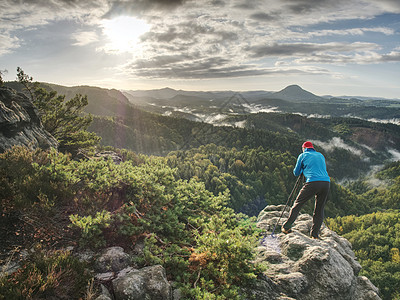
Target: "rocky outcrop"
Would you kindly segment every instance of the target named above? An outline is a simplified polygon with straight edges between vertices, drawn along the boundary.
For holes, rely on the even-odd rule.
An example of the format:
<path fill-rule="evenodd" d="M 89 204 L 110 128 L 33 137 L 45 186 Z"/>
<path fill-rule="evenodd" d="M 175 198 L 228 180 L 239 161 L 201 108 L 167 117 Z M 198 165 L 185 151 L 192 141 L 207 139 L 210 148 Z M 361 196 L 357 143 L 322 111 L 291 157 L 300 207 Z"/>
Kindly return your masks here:
<path fill-rule="evenodd" d="M 180 299 L 174 296 L 171 285 L 167 279 L 165 270 L 161 265 L 157 265 L 146 267 L 139 269 L 132 267 L 131 258 L 121 247 L 111 247 L 104 250 L 95 261 L 95 268 L 98 273 L 95 277 L 97 282 L 101 283 L 102 293 L 96 300 L 106 300 L 110 299 L 121 300 L 129 299 L 134 300 L 140 300 L 144 299 L 155 300 L 159 300 Z"/>
<path fill-rule="evenodd" d="M 37 110 L 30 100 L 23 93 L 18 93 L 14 90 L 6 87 L 0 87 L 0 152 L 3 152 L 11 148 L 16 145 L 25 146 L 33 149 L 40 148 L 46 149 L 52 147 L 57 148 L 58 144 L 55 138 L 46 131 L 41 124 Z"/>
<path fill-rule="evenodd" d="M 323 225 L 320 236 L 322 240 L 315 240 L 308 238 L 312 223 L 312 217 L 306 214 L 299 215 L 293 227 L 293 232 L 286 235 L 279 233 L 274 235 L 270 234 L 285 206 L 267 206 L 259 215 L 257 225 L 268 233 L 258 247 L 257 262 L 268 262 L 268 268 L 265 274 L 272 282 L 265 281 L 268 285 L 269 292 L 268 297 L 257 299 L 286 299 L 313 300 L 317 299 L 358 300 L 374 300 L 380 299 L 377 288 L 366 277 L 358 276 L 361 266 L 357 261 L 350 244 L 345 238 L 341 237 Z M 284 213 L 282 221 L 288 217 L 288 209 Z"/>
<path fill-rule="evenodd" d="M 172 295 L 171 287 L 166 276 L 165 270 L 160 264 L 139 269 L 129 268 L 122 270 L 112 282 L 115 295 L 115 299 L 127 300 L 130 299 L 139 299 L 170 300 Z"/>
<path fill-rule="evenodd" d="M 336 300 L 379 300 L 378 289 L 365 277 L 358 275 L 361 269 L 349 242 L 324 226 L 321 231 L 321 240 L 314 240 L 309 237 L 312 221 L 312 217 L 306 214 L 299 215 L 293 227 L 293 232 L 286 235 L 279 232 L 272 236 L 271 231 L 281 215 L 284 205 L 267 207 L 259 214 L 257 226 L 265 230 L 266 235 L 257 248 L 256 262 L 267 264 L 267 269 L 264 274 L 260 274 L 254 284 L 242 289 L 242 299 L 273 300 L 317 300 L 321 299 Z M 96 300 L 145 299 L 166 299 L 177 300 L 182 299 L 179 289 L 173 289 L 173 282 L 168 282 L 164 267 L 157 265 L 138 269 L 131 263 L 133 256 L 127 255 L 121 247 L 112 247 L 104 250 L 96 260 L 95 264 L 97 272 L 96 281 L 102 284 L 102 295 Z M 137 255 L 142 251 L 139 243 L 133 255 Z M 284 213 L 281 222 L 288 217 L 288 208 Z"/>
<path fill-rule="evenodd" d="M 111 247 L 104 250 L 95 263 L 95 270 L 101 273 L 110 272 L 117 272 L 123 270 L 129 266 L 131 260 L 129 254 L 125 253 L 123 248 L 118 246 L 114 247 Z"/>

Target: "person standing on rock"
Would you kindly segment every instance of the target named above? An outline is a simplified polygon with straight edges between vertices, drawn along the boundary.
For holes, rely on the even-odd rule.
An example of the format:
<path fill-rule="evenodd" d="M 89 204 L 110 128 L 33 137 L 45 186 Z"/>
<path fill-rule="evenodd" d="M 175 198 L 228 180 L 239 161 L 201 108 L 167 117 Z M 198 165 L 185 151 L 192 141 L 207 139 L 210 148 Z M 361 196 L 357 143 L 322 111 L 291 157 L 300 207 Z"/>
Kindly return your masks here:
<path fill-rule="evenodd" d="M 298 156 L 297 162 L 293 172 L 295 176 L 299 176 L 302 174 L 306 177 L 306 182 L 303 186 L 298 195 L 290 211 L 289 219 L 282 225 L 282 232 L 286 234 L 292 232 L 291 228 L 299 213 L 302 207 L 311 197 L 315 196 L 315 203 L 313 217 L 313 224 L 310 234 L 312 239 L 319 239 L 319 232 L 324 219 L 324 209 L 330 186 L 330 178 L 327 172 L 325 159 L 323 155 L 315 150 L 312 143 L 309 141 L 305 141 L 302 146 L 303 153 Z"/>

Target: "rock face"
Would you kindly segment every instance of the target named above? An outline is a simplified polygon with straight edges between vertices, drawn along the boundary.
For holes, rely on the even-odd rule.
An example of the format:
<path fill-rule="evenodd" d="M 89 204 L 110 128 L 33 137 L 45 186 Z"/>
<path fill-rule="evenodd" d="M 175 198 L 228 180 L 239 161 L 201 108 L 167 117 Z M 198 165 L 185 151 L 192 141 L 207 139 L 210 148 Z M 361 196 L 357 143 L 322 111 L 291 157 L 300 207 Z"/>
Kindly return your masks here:
<path fill-rule="evenodd" d="M 265 274 L 271 281 L 268 288 L 274 292 L 269 292 L 269 299 L 292 299 L 306 300 L 310 299 L 365 300 L 380 299 L 377 288 L 366 277 L 358 276 L 361 267 L 356 258 L 349 242 L 323 225 L 320 236 L 322 240 L 315 240 L 308 238 L 312 223 L 312 217 L 306 214 L 301 214 L 294 223 L 293 232 L 285 235 L 276 230 L 275 236 L 267 235 L 259 246 L 258 251 L 257 262 L 268 262 L 268 268 Z M 257 226 L 271 233 L 285 206 L 268 206 L 259 214 Z M 279 226 L 288 216 L 288 209 L 284 213 Z"/>
<path fill-rule="evenodd" d="M 130 268 L 125 269 L 120 272 L 117 278 L 112 281 L 115 295 L 115 298 L 123 300 L 128 299 L 143 299 L 166 300 L 171 299 L 171 287 L 167 280 L 165 270 L 161 265 L 156 265 L 143 268 L 138 270 Z"/>
<path fill-rule="evenodd" d="M 58 144 L 54 137 L 49 134 L 42 126 L 38 114 L 37 110 L 29 99 L 23 93 L 18 93 L 14 90 L 6 87 L 0 87 L 0 152 L 3 152 L 15 145 L 25 146 L 34 149 L 39 147 L 45 149 L 52 147 L 57 148 Z"/>
<path fill-rule="evenodd" d="M 123 247 L 111 247 L 104 250 L 98 259 L 96 260 L 95 267 L 97 271 L 102 273 L 109 272 L 116 272 L 120 271 L 129 266 L 130 258 L 128 254 L 124 252 Z"/>
<path fill-rule="evenodd" d="M 136 269 L 130 266 L 131 258 L 121 247 L 111 247 L 104 250 L 96 260 L 95 267 L 99 273 L 95 277 L 98 282 L 102 284 L 102 294 L 95 300 L 105 300 L 109 299 L 122 300 L 128 299 L 133 300 L 140 300 L 144 299 L 153 300 L 160 300 L 179 299 L 179 297 L 173 297 L 173 293 L 171 285 L 167 279 L 165 270 L 161 265 L 157 265 Z"/>

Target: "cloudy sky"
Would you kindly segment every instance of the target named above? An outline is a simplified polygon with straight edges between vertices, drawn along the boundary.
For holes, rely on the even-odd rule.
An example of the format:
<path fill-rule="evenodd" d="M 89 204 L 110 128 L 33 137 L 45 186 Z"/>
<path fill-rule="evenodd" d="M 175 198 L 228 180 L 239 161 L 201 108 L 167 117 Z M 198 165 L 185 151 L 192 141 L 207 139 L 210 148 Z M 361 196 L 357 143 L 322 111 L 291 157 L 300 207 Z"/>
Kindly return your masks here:
<path fill-rule="evenodd" d="M 0 68 L 6 80 L 14 80 L 18 66 L 36 80 L 66 85 L 90 85 L 121 89 L 147 89 L 168 87 L 189 90 L 260 90 L 277 91 L 291 84 L 296 84 L 318 95 L 343 95 L 400 98 L 400 0 L 394 0 L 160 0 L 24 0 L 0 0 Z"/>

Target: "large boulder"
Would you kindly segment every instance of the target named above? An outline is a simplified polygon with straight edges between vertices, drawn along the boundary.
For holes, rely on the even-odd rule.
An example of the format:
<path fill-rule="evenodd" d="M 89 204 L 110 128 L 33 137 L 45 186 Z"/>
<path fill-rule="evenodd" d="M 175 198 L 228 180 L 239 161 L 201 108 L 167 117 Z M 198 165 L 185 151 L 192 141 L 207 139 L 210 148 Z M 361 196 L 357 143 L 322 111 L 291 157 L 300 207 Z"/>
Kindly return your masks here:
<path fill-rule="evenodd" d="M 114 299 L 119 300 L 140 300 L 144 299 L 151 300 L 164 300 L 172 299 L 173 295 L 171 286 L 167 279 L 165 270 L 160 264 L 139 269 L 132 268 L 131 263 L 132 258 L 126 253 L 122 247 L 115 246 L 104 249 L 97 258 L 95 262 L 95 269 L 98 273 L 95 275 L 96 281 L 102 284 L 102 289 L 101 298 L 96 300 L 111 298 L 111 294 L 115 295 Z M 179 300 L 179 297 L 174 298 Z"/>
<path fill-rule="evenodd" d="M 145 299 L 152 300 L 168 300 L 172 298 L 172 289 L 166 277 L 165 269 L 160 264 L 139 269 L 128 268 L 119 272 L 118 276 L 112 282 L 114 292 L 116 300 L 141 300 Z"/>
<path fill-rule="evenodd" d="M 129 254 L 125 253 L 123 247 L 114 246 L 116 247 L 111 247 L 104 249 L 100 255 L 96 260 L 95 265 L 96 271 L 101 273 L 112 272 L 117 272 L 123 270 L 129 266 L 131 260 Z"/>
<path fill-rule="evenodd" d="M 330 299 L 345 300 L 379 300 L 378 290 L 366 277 L 358 276 L 361 267 L 356 258 L 349 242 L 324 226 L 321 231 L 321 240 L 313 240 L 308 236 L 312 225 L 312 217 L 306 214 L 300 214 L 293 226 L 293 232 L 286 235 L 280 233 L 271 234 L 285 206 L 280 206 L 268 206 L 259 214 L 257 226 L 266 231 L 266 236 L 258 247 L 257 262 L 268 262 L 268 268 L 265 274 L 275 283 L 274 288 L 277 293 L 300 300 Z M 279 225 L 288 217 L 288 209 L 283 214 Z M 280 226 L 276 227 L 280 230 Z"/>
<path fill-rule="evenodd" d="M 54 137 L 44 129 L 40 121 L 39 115 L 37 110 L 33 104 L 25 95 L 7 87 L 0 87 L 0 153 L 5 151 L 17 145 L 20 146 L 25 146 L 34 149 L 39 148 L 47 149 L 51 147 L 56 148 L 58 147 L 58 143 Z"/>

